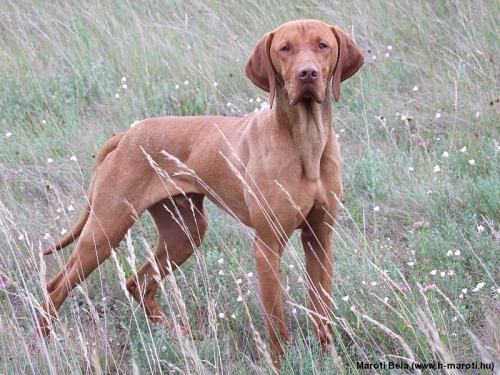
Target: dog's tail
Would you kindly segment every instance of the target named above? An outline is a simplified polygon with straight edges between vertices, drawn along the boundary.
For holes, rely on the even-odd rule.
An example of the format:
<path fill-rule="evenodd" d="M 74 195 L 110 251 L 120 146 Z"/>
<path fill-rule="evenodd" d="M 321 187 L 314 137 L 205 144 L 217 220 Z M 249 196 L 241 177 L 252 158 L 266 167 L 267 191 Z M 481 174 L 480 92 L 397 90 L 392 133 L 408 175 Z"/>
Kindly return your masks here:
<path fill-rule="evenodd" d="M 94 184 L 99 168 L 105 159 L 107 155 L 116 149 L 120 141 L 125 134 L 125 131 L 115 136 L 106 142 L 97 155 L 94 164 L 89 185 L 86 202 L 80 215 L 77 221 L 66 235 L 50 248 L 44 251 L 42 255 L 48 255 L 64 248 L 75 241 L 80 236 L 91 213 L 92 199 Z"/>

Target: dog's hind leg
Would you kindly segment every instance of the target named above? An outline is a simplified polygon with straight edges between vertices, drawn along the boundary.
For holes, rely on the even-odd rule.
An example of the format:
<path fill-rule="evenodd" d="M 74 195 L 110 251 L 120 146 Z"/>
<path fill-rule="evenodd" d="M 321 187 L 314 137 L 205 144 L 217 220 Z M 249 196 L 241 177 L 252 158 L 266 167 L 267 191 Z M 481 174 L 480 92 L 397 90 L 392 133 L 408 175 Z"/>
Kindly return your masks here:
<path fill-rule="evenodd" d="M 179 195 L 165 199 L 155 204 L 148 209 L 156 224 L 158 235 L 158 242 L 153 257 L 146 262 L 127 282 L 127 289 L 140 304 L 151 321 L 163 324 L 170 325 L 169 320 L 161 310 L 155 298 L 155 293 L 161 281 L 169 272 L 174 270 L 187 260 L 201 243 L 204 237 L 208 225 L 204 202 L 204 195 L 198 194 L 188 194 L 187 196 Z"/>
<path fill-rule="evenodd" d="M 40 318 L 39 322 L 40 332 L 41 336 L 46 337 L 50 334 L 51 327 L 51 322 L 55 319 L 58 310 L 71 291 L 87 277 L 104 261 L 111 255 L 111 249 L 117 247 L 127 231 L 134 223 L 134 217 L 125 211 L 115 212 L 106 207 L 105 210 L 95 214 L 91 214 L 78 242 L 65 267 L 51 280 L 47 282 L 46 287 L 48 294 L 43 306 L 44 312 Z M 117 222 L 116 217 L 120 218 L 119 225 Z M 123 209 L 128 210 L 125 204 Z"/>

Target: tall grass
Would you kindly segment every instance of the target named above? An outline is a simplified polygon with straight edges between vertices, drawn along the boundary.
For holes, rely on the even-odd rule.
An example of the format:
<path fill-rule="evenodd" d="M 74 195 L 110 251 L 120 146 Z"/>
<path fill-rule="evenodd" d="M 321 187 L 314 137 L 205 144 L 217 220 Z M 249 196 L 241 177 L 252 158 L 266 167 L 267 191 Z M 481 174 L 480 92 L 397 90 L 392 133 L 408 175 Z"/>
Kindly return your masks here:
<path fill-rule="evenodd" d="M 341 101 L 334 106 L 335 126 L 343 152 L 345 197 L 334 243 L 336 253 L 333 315 L 335 347 L 332 356 L 322 356 L 316 348 L 307 303 L 303 256 L 297 237 L 293 237 L 282 260 L 286 313 L 292 337 L 281 374 L 367 373 L 356 362 L 407 365 L 414 363 L 468 364 L 493 363 L 500 369 L 500 193 L 500 67 L 499 1 L 445 2 L 355 0 L 350 2 L 310 0 L 295 4 L 287 1 L 227 2 L 193 0 L 136 2 L 111 0 L 104 2 L 0 0 L 0 335 L 0 373 L 68 374 L 81 373 L 210 373 L 225 374 L 272 373 L 251 249 L 252 232 L 210 205 L 210 226 L 204 244 L 184 266 L 162 284 L 158 300 L 172 319 L 191 328 L 192 337 L 151 324 L 123 289 L 124 281 L 149 256 L 156 234 L 147 215 L 129 234 L 111 261 L 104 263 L 61 308 L 54 336 L 47 346 L 34 350 L 29 346 L 43 295 L 43 284 L 63 266 L 69 250 L 42 259 L 40 252 L 74 223 L 84 197 L 94 153 L 114 133 L 125 130 L 136 120 L 152 116 L 218 114 L 238 116 L 258 108 L 266 97 L 243 76 L 243 68 L 250 51 L 263 34 L 289 19 L 316 18 L 338 25 L 352 35 L 365 54 L 366 64 L 356 76 L 343 84 Z M 489 373 L 493 371 L 442 369 L 448 373 Z"/>

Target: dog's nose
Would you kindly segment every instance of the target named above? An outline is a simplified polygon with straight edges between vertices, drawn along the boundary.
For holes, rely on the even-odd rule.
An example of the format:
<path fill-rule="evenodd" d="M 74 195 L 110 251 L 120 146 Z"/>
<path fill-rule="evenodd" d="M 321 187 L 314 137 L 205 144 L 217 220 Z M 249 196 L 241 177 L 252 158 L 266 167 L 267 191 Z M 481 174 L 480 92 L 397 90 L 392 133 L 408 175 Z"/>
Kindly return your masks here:
<path fill-rule="evenodd" d="M 317 67 L 315 65 L 311 64 L 307 64 L 305 65 L 299 66 L 297 70 L 297 77 L 306 83 L 311 83 L 315 81 L 319 76 L 319 72 Z"/>

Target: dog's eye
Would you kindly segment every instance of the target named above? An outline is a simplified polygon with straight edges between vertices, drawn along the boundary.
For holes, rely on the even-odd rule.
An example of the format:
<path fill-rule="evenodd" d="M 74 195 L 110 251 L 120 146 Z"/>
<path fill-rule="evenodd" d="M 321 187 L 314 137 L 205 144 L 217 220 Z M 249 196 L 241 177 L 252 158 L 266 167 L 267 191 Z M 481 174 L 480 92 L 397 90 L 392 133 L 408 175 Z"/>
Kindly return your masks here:
<path fill-rule="evenodd" d="M 327 45 L 323 43 L 320 43 L 318 47 L 319 49 L 323 49 L 327 48 Z"/>
<path fill-rule="evenodd" d="M 285 46 L 281 48 L 281 51 L 288 52 L 290 51 L 290 47 L 289 46 Z"/>

